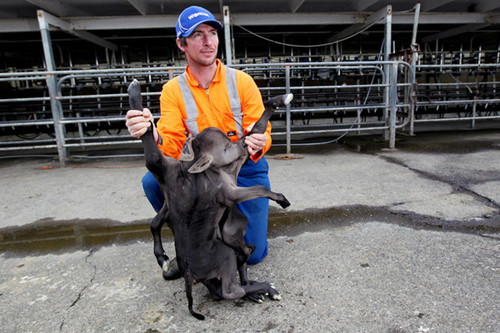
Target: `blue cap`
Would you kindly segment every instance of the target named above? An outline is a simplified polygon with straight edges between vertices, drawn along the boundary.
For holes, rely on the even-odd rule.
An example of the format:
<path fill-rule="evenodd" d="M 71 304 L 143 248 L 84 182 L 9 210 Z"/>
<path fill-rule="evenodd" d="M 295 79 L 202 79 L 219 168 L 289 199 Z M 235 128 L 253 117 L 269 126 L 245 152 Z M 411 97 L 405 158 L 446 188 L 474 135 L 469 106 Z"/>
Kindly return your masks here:
<path fill-rule="evenodd" d="M 176 23 L 176 32 L 177 38 L 183 37 L 187 37 L 201 24 L 208 24 L 219 30 L 223 28 L 222 24 L 218 21 L 216 19 L 212 13 L 205 9 L 201 7 L 197 6 L 192 6 L 187 8 L 180 14 L 178 19 Z"/>

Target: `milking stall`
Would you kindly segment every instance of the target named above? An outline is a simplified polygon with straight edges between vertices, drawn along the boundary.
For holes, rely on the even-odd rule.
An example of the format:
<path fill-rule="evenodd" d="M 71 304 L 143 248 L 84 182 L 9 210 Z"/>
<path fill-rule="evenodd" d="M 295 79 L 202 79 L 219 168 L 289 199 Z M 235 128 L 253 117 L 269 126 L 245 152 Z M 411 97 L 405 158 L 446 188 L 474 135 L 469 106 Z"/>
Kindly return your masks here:
<path fill-rule="evenodd" d="M 164 83 L 183 72 L 186 63 L 176 45 L 175 25 L 178 14 L 188 5 L 200 5 L 214 13 L 225 28 L 219 34 L 219 58 L 228 65 L 245 71 L 254 78 L 264 98 L 290 92 L 295 95 L 292 104 L 276 112 L 272 119 L 274 145 L 285 147 L 287 154 L 292 154 L 296 145 L 318 145 L 335 142 L 347 135 L 379 135 L 389 148 L 396 148 L 398 136 L 418 136 L 419 131 L 500 128 L 500 1 L 482 0 L 428 0 L 414 1 L 392 0 L 255 0 L 251 1 L 223 0 L 190 1 L 172 0 L 2 0 L 0 6 L 0 156 L 4 158 L 23 156 L 53 155 L 63 165 L 68 158 L 104 156 L 126 156 L 140 151 L 140 141 L 130 138 L 123 120 L 128 109 L 127 85 L 135 78 L 141 83 L 145 105 L 159 118 L 159 96 Z"/>

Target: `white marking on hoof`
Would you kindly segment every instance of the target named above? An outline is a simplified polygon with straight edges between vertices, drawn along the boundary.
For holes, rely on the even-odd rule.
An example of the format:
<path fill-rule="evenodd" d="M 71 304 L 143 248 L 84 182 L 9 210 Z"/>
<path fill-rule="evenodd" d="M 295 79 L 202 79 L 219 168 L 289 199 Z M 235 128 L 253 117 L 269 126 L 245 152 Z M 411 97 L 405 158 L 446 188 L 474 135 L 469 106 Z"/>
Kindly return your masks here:
<path fill-rule="evenodd" d="M 163 264 L 162 269 L 165 273 L 166 272 L 168 271 L 170 267 L 170 263 L 169 261 L 165 261 Z"/>

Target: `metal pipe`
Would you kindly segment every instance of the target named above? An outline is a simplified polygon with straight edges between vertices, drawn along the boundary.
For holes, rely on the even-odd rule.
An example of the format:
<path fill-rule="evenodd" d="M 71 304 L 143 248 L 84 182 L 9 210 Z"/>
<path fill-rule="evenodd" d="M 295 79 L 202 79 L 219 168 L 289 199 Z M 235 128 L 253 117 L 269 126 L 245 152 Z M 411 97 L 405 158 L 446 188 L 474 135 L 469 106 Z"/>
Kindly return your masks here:
<path fill-rule="evenodd" d="M 288 155 L 291 154 L 291 111 L 290 113 L 291 108 L 290 104 L 286 104 L 286 134 L 287 132 L 286 139 L 286 151 Z M 290 66 L 285 66 L 286 88 L 286 93 L 289 94 L 291 90 L 290 89 Z"/>
<path fill-rule="evenodd" d="M 396 126 L 397 100 L 397 88 L 398 68 L 398 64 L 394 63 L 391 67 L 391 77 L 390 81 L 391 85 L 390 90 L 390 103 L 388 107 L 390 112 L 389 119 L 389 148 L 394 150 L 395 146 Z"/>
<path fill-rule="evenodd" d="M 415 68 L 420 71 L 431 70 L 437 67 L 423 65 L 413 66 L 407 63 L 398 61 L 358 61 L 354 62 L 339 62 L 296 64 L 285 63 L 261 64 L 241 64 L 233 66 L 267 78 L 271 77 L 281 83 L 277 87 L 260 87 L 263 96 L 273 93 L 295 92 L 298 96 L 302 93 L 310 94 L 320 89 L 326 100 L 315 106 L 292 106 L 282 110 L 277 110 L 277 115 L 285 114 L 286 127 L 284 132 L 273 132 L 273 136 L 287 135 L 287 152 L 291 153 L 292 135 L 301 134 L 311 135 L 326 133 L 351 133 L 359 131 L 363 133 L 371 131 L 387 132 L 395 135 L 395 130 L 407 125 L 410 115 L 404 110 L 411 109 L 412 102 L 397 103 L 396 92 L 401 89 L 412 89 L 411 82 L 397 82 L 399 65 L 411 72 L 410 76 L 415 74 Z M 157 75 L 171 79 L 183 71 L 183 67 L 165 67 L 165 71 L 156 67 L 152 69 L 137 68 L 121 69 L 57 71 L 38 72 L 0 73 L 0 79 L 7 81 L 19 81 L 24 80 L 28 82 L 40 81 L 40 73 L 49 74 L 55 77 L 62 73 L 66 75 L 58 80 L 55 98 L 45 97 L 4 99 L 0 101 L 1 105 L 8 103 L 44 102 L 51 101 L 62 102 L 79 100 L 84 101 L 100 99 L 101 103 L 114 103 L 113 98 L 125 98 L 125 93 L 73 95 L 75 90 L 68 90 L 72 94 L 64 97 L 62 87 L 72 86 L 71 81 L 79 78 L 116 77 L 117 85 L 123 85 L 123 77 Z M 292 86 L 292 79 L 301 71 L 314 71 L 325 68 L 330 71 L 345 70 L 371 76 L 375 74 L 384 84 L 365 84 L 347 85 L 312 85 L 302 84 L 303 80 L 296 86 Z M 415 123 L 438 121 L 448 121 L 500 119 L 498 115 L 482 116 L 480 106 L 487 104 L 498 105 L 500 98 L 482 98 L 478 96 L 474 99 L 422 100 L 427 96 L 419 96 L 415 107 L 433 107 L 457 105 L 473 106 L 474 102 L 477 108 L 476 115 L 458 118 L 429 119 L 415 120 Z M 81 133 L 78 138 L 70 138 L 65 135 L 62 148 L 66 150 L 75 147 L 122 145 L 128 143 L 138 144 L 139 142 L 127 140 L 128 136 L 108 135 L 89 137 Z M 308 128 L 293 126 L 291 120 L 293 115 L 309 113 L 327 117 L 327 112 L 348 118 L 347 122 L 339 124 L 330 124 L 324 127 L 312 124 Z M 120 114 L 103 115 L 92 117 L 68 117 L 76 111 L 74 106 L 66 111 L 66 117 L 58 119 L 57 124 L 62 127 L 72 125 L 119 122 L 124 121 L 124 116 Z M 20 150 L 44 148 L 48 149 L 59 148 L 55 141 L 32 140 L 30 141 L 13 141 L 0 145 L 4 149 L 15 151 L 17 146 Z M 355 101 L 351 93 L 360 93 L 369 88 L 376 88 L 392 92 L 389 99 L 385 104 L 384 95 L 376 96 L 361 103 Z M 388 110 L 391 118 L 387 122 L 373 123 L 373 118 L 361 121 L 356 113 L 365 110 Z M 0 121 L 0 128 L 23 126 L 54 126 L 54 119 L 36 120 Z M 443 73 L 461 70 L 497 69 L 500 65 L 479 63 L 463 65 L 442 65 Z M 476 89 L 486 86 L 496 86 L 497 82 L 475 82 L 463 82 L 432 84 L 424 84 L 430 87 L 472 87 Z M 331 99 L 336 93 L 347 94 L 342 106 L 338 99 Z M 149 92 L 145 96 L 158 96 L 160 92 Z M 389 72 L 384 71 L 387 66 L 396 69 Z M 402 116 L 403 120 L 399 122 L 396 114 Z"/>
<path fill-rule="evenodd" d="M 386 11 L 387 9 L 386 16 L 386 21 L 384 31 L 384 39 L 385 43 L 384 54 L 384 60 L 388 62 L 390 60 L 392 37 L 392 6 L 387 4 Z M 386 78 L 384 82 L 387 85 L 384 91 L 384 103 L 389 106 L 390 103 L 390 89 L 389 85 L 390 83 L 390 79 L 387 73 L 390 73 L 391 68 L 389 63 L 384 65 L 384 71 L 386 74 Z M 389 121 L 388 116 L 389 108 L 384 108 L 384 114 L 383 118 L 388 123 Z M 389 135 L 390 135 L 388 131 L 384 131 L 384 139 L 389 141 Z"/>
<path fill-rule="evenodd" d="M 227 6 L 223 6 L 223 14 L 224 30 L 225 42 L 226 60 L 226 64 L 229 66 L 233 65 L 232 64 L 233 56 L 232 56 L 231 35 L 230 14 L 229 7 Z"/>
<path fill-rule="evenodd" d="M 67 151 L 64 147 L 65 130 L 59 123 L 59 121 L 62 117 L 62 110 L 60 104 L 56 99 L 57 95 L 57 87 L 56 78 L 54 74 L 47 74 L 47 85 L 50 97 L 52 114 L 54 122 L 54 129 L 56 137 L 60 166 L 64 166 L 67 155 Z M 45 18 L 45 12 L 39 9 L 37 12 L 43 47 L 46 66 L 48 72 L 53 72 L 55 69 L 55 65 L 50 35 L 49 24 Z"/>

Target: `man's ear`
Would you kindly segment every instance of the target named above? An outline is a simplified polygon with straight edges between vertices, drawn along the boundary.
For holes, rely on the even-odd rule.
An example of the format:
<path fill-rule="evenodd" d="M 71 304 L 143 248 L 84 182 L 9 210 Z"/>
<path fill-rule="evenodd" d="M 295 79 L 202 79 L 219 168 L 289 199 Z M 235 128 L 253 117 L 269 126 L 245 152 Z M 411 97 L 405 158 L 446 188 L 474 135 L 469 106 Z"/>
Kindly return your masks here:
<path fill-rule="evenodd" d="M 181 42 L 179 38 L 176 39 L 176 44 L 181 51 L 184 52 L 185 52 L 185 48 L 183 44 Z"/>
<path fill-rule="evenodd" d="M 203 154 L 199 159 L 194 162 L 194 163 L 188 170 L 189 173 L 199 173 L 204 171 L 209 168 L 211 164 L 213 161 L 213 156 L 210 154 Z"/>

